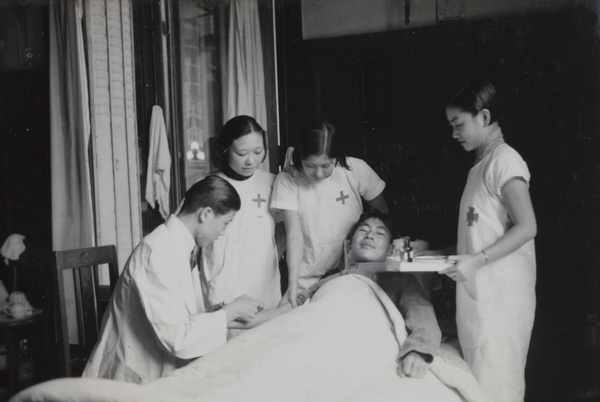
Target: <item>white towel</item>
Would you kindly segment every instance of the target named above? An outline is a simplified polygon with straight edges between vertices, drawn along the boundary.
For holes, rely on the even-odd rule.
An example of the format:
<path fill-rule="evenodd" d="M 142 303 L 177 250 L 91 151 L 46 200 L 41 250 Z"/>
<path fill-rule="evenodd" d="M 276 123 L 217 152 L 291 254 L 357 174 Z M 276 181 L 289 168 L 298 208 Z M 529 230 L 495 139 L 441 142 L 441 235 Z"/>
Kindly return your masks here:
<path fill-rule="evenodd" d="M 293 155 L 294 148 L 289 146 L 286 152 L 284 162 L 284 166 L 282 167 L 286 168 L 290 166 L 293 166 L 292 153 Z"/>
<path fill-rule="evenodd" d="M 148 159 L 147 175 L 145 199 L 154 209 L 157 201 L 161 215 L 165 220 L 169 216 L 170 210 L 169 197 L 171 160 L 162 109 L 156 104 L 152 109 L 150 128 L 150 145 Z"/>
<path fill-rule="evenodd" d="M 9 266 L 9 260 L 18 260 L 25 249 L 24 240 L 25 236 L 18 234 L 11 234 L 5 241 L 0 250 L 0 254 L 4 257 L 5 264 Z"/>

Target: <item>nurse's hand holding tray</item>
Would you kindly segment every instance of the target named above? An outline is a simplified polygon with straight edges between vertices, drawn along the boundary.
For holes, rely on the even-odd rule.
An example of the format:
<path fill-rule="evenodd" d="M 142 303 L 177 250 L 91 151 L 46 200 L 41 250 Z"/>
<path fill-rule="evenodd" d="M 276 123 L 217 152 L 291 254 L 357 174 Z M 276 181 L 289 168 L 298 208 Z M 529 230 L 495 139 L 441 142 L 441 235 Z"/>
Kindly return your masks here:
<path fill-rule="evenodd" d="M 399 261 L 399 272 L 440 272 L 452 266 L 453 264 L 447 261 L 447 256 L 441 255 L 428 255 L 424 256 L 418 256 L 414 257 L 412 262 L 404 261 Z M 392 256 L 388 258 L 398 262 L 398 256 Z"/>
<path fill-rule="evenodd" d="M 409 241 L 413 256 L 410 262 L 404 256 L 405 252 L 403 244 L 410 239 L 407 237 L 393 240 L 393 246 L 394 252 L 388 258 L 388 266 L 393 270 L 398 270 L 401 272 L 439 272 L 451 266 L 451 263 L 446 262 L 447 255 L 440 254 L 438 250 L 429 250 L 429 244 L 427 241 L 418 239 Z"/>

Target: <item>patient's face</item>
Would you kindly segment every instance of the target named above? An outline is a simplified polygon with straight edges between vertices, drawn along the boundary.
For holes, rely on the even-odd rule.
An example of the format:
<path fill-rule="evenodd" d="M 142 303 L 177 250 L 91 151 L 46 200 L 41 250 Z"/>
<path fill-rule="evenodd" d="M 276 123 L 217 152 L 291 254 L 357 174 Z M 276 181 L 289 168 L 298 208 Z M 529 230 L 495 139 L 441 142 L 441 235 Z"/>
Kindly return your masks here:
<path fill-rule="evenodd" d="M 376 218 L 369 218 L 360 225 L 356 230 L 352 239 L 352 251 L 355 261 L 360 262 L 368 262 L 385 261 L 391 244 L 391 235 L 389 231 L 382 221 Z"/>

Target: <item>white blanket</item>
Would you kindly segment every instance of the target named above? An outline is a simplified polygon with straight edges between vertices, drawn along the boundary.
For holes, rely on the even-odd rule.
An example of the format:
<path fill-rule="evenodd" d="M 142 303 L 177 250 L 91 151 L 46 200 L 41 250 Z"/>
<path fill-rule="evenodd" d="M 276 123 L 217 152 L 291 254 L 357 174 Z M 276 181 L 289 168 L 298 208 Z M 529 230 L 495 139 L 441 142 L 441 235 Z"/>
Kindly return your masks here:
<path fill-rule="evenodd" d="M 110 400 L 131 400 L 136 397 L 135 387 L 143 388 L 143 396 L 153 395 L 154 400 L 164 400 L 166 394 L 173 400 L 222 401 L 359 401 L 369 400 L 386 401 L 444 401 L 483 400 L 477 384 L 461 359 L 446 350 L 433 360 L 432 369 L 423 379 L 400 378 L 396 374 L 396 358 L 399 352 L 399 344 L 406 335 L 405 330 L 394 331 L 392 322 L 401 323 L 402 318 L 397 310 L 382 309 L 382 297 L 388 298 L 382 291 L 378 297 L 367 279 L 350 275 L 328 282 L 310 302 L 235 338 L 219 349 L 177 370 L 171 375 L 144 386 L 131 387 L 132 394 L 123 392 Z M 80 399 L 92 400 L 88 395 L 80 395 Z M 17 400 L 53 400 L 49 399 L 29 399 L 25 397 Z"/>
<path fill-rule="evenodd" d="M 466 369 L 466 364 L 455 356 L 457 364 L 450 364 L 437 356 L 431 367 L 437 371 L 437 376 L 430 372 L 422 379 L 399 378 L 396 373 L 396 358 L 399 353 L 399 345 L 406 336 L 402 317 L 396 308 L 382 309 L 382 299 L 394 306 L 382 290 L 377 296 L 372 289 L 379 289 L 374 283 L 361 276 L 348 275 L 329 282 L 320 289 L 310 302 L 230 341 L 223 347 L 165 378 L 148 385 L 160 392 L 176 389 L 187 397 L 200 401 L 297 401 L 388 400 L 461 401 L 460 389 L 469 400 L 484 400 L 473 376 Z M 393 331 L 393 320 L 401 329 Z M 391 322 L 389 314 L 395 314 Z M 445 385 L 440 378 L 447 382 L 449 386 Z"/>

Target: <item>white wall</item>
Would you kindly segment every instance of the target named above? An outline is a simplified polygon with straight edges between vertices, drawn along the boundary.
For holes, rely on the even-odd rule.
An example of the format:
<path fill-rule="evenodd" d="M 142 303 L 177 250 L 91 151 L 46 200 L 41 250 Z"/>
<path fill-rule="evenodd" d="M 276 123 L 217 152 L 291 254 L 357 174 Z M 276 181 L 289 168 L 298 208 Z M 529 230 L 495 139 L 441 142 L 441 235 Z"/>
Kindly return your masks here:
<path fill-rule="evenodd" d="M 301 0 L 303 38 L 309 39 L 350 35 L 420 27 L 437 24 L 436 2 L 451 11 L 461 9 L 465 10 L 465 17 L 467 21 L 485 19 L 495 17 L 557 10 L 561 8 L 578 4 L 577 0 L 420 0 L 410 0 L 410 23 L 407 27 L 404 21 L 405 17 L 404 8 L 405 0 Z"/>

